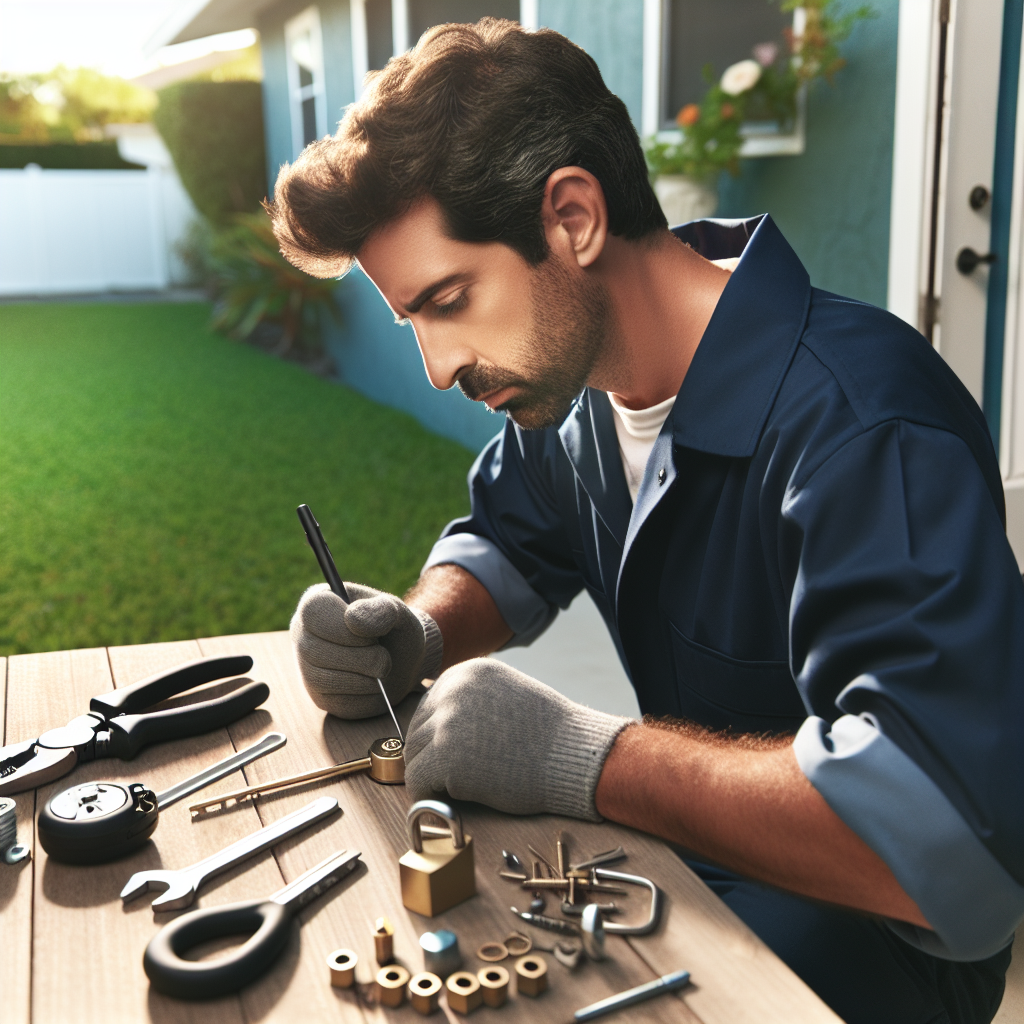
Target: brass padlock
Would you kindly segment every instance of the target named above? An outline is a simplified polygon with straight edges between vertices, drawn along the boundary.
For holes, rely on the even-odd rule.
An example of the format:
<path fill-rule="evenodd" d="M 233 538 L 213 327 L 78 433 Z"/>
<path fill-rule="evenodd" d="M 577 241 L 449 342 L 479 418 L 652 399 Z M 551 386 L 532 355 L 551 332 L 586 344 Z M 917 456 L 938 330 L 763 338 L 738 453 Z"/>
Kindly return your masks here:
<path fill-rule="evenodd" d="M 421 800 L 411 806 L 406 817 L 411 848 L 400 860 L 400 875 L 403 904 L 407 908 L 426 917 L 433 917 L 476 894 L 472 837 L 463 833 L 461 818 L 457 811 L 448 804 L 434 800 Z M 451 836 L 423 838 L 419 818 L 428 813 L 444 818 L 450 828 Z"/>

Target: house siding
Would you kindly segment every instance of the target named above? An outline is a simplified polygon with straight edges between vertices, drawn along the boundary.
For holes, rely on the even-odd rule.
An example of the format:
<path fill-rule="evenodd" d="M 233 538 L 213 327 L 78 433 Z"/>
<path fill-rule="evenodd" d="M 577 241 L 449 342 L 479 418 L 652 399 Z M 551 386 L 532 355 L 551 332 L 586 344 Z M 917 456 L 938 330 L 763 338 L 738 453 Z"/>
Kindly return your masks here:
<path fill-rule="evenodd" d="M 815 285 L 884 306 L 886 298 L 890 194 L 894 120 L 898 0 L 872 0 L 879 17 L 858 25 L 844 49 L 850 64 L 838 74 L 834 88 L 821 82 L 808 99 L 807 150 L 802 156 L 744 160 L 740 179 L 721 179 L 719 217 L 745 216 L 766 211 L 771 213 L 804 262 Z M 327 338 L 343 381 L 380 402 L 408 411 L 431 430 L 478 450 L 497 430 L 501 422 L 482 407 L 467 402 L 458 391 L 436 392 L 427 381 L 411 328 L 399 327 L 372 284 L 356 269 L 341 288 L 346 324 Z M 641 120 L 643 0 L 539 0 L 540 23 L 563 33 L 593 54 L 610 88 L 622 98 L 636 124 Z M 275 4 L 260 21 L 264 66 L 264 93 L 269 181 L 274 181 L 280 165 L 292 158 L 283 31 L 285 21 L 309 5 L 307 0 Z M 354 97 L 348 0 L 318 2 L 324 41 L 329 125 L 333 126 Z"/>
<path fill-rule="evenodd" d="M 857 26 L 842 50 L 849 64 L 837 74 L 834 86 L 819 81 L 808 96 L 805 153 L 799 156 L 744 160 L 740 178 L 721 177 L 719 216 L 737 217 L 769 212 L 804 263 L 815 286 L 885 307 L 886 303 L 895 100 L 898 0 L 871 0 L 878 16 Z"/>

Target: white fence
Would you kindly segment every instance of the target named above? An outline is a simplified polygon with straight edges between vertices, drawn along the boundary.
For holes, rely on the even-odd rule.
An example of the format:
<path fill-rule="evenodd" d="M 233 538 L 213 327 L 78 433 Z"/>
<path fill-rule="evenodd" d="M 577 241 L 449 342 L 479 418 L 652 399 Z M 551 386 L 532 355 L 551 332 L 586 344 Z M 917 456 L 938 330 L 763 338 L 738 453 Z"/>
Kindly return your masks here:
<path fill-rule="evenodd" d="M 22 170 L 0 169 L 0 296 L 160 289 L 185 281 L 185 269 L 174 252 L 174 243 L 181 238 L 196 212 L 173 169 L 151 166 L 145 170 L 44 170 L 32 165 Z"/>

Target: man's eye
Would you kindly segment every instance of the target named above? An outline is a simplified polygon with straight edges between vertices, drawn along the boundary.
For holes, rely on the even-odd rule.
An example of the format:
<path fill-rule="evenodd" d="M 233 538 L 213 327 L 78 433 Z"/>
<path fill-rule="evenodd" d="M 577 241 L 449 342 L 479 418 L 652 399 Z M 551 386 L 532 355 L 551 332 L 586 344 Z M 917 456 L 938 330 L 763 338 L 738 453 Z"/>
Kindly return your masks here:
<path fill-rule="evenodd" d="M 441 317 L 447 317 L 464 309 L 467 303 L 467 294 L 464 290 L 455 298 L 449 302 L 442 304 L 434 303 L 436 314 Z"/>

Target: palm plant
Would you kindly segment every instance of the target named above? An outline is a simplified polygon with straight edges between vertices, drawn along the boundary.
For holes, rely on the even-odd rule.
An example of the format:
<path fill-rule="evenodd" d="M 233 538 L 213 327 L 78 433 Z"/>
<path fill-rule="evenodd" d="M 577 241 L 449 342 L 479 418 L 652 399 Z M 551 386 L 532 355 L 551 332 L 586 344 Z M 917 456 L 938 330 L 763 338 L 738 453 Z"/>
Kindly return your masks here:
<path fill-rule="evenodd" d="M 289 263 L 281 254 L 267 214 L 261 213 L 237 215 L 228 226 L 212 232 L 204 261 L 216 297 L 212 327 L 239 339 L 249 338 L 260 323 L 279 324 L 281 335 L 276 354 L 285 355 L 298 348 L 310 351 L 322 349 L 323 330 L 329 321 L 341 325 L 341 311 L 338 301 L 338 281 L 313 278 Z"/>

